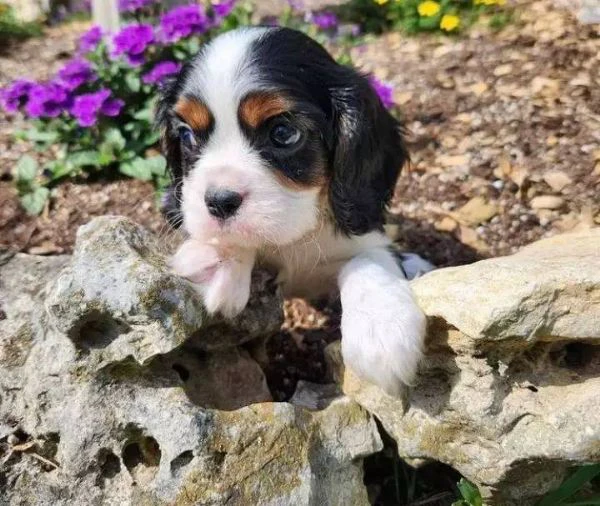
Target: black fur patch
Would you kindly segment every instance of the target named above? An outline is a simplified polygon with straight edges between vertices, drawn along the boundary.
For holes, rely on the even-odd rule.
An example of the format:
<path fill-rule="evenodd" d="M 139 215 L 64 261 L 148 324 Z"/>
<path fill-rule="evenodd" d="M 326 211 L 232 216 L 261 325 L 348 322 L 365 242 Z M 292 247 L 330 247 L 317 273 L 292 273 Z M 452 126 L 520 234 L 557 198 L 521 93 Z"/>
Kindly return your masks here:
<path fill-rule="evenodd" d="M 182 148 L 177 126 L 179 121 L 174 111 L 177 101 L 181 98 L 186 80 L 193 69 L 192 62 L 188 62 L 179 73 L 166 81 L 161 90 L 155 116 L 156 127 L 163 131 L 161 143 L 162 151 L 166 158 L 171 177 L 171 185 L 166 189 L 162 200 L 161 211 L 168 223 L 176 229 L 180 226 L 183 218 L 180 207 L 182 178 L 192 162 L 189 151 L 187 154 Z"/>
<path fill-rule="evenodd" d="M 313 114 L 321 142 L 327 151 L 330 203 L 338 230 L 348 234 L 361 235 L 383 226 L 385 209 L 390 200 L 401 169 L 409 157 L 403 142 L 401 126 L 385 108 L 366 77 L 352 69 L 337 64 L 323 47 L 301 32 L 285 28 L 276 28 L 254 43 L 253 54 L 262 79 L 270 86 L 292 97 L 299 104 L 321 113 Z"/>

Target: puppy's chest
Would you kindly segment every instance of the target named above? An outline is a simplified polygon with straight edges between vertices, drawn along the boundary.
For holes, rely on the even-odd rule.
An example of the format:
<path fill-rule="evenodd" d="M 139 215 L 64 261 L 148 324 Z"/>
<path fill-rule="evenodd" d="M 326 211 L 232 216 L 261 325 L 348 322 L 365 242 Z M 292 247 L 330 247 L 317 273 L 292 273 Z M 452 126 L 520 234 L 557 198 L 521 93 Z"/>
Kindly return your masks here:
<path fill-rule="evenodd" d="M 266 250 L 259 253 L 258 263 L 274 268 L 278 273 L 277 279 L 281 286 L 285 297 L 301 297 L 310 299 L 327 295 L 336 289 L 337 274 L 344 262 L 340 260 L 336 261 L 327 257 L 316 247 L 295 244 L 274 250 Z"/>
<path fill-rule="evenodd" d="M 387 244 L 388 240 L 380 233 L 372 233 L 357 237 L 349 237 L 336 234 L 329 230 L 324 230 L 298 242 L 276 248 L 266 248 L 260 251 L 258 257 L 258 262 L 274 268 L 278 271 L 278 280 L 281 284 L 285 297 L 301 297 L 312 299 L 328 295 L 337 289 L 337 277 L 340 270 L 351 258 L 371 248 Z"/>

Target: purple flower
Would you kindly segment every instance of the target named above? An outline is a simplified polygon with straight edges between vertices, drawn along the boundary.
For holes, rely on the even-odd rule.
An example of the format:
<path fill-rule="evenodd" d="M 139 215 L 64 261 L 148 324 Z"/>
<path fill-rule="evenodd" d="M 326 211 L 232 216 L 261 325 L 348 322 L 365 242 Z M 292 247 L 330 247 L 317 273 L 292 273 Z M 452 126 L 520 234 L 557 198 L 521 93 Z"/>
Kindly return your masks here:
<path fill-rule="evenodd" d="M 0 90 L 0 103 L 6 112 L 12 114 L 17 112 L 19 108 L 26 104 L 26 103 L 29 98 L 29 94 L 33 87 L 38 84 L 33 81 L 21 79 L 15 81 L 8 87 Z"/>
<path fill-rule="evenodd" d="M 318 27 L 323 30 L 329 30 L 334 29 L 338 26 L 339 22 L 337 16 L 332 12 L 324 12 L 315 14 L 312 18 L 313 23 Z"/>
<path fill-rule="evenodd" d="M 124 28 L 114 36 L 113 41 L 114 48 L 112 54 L 114 56 L 124 55 L 129 63 L 133 66 L 137 66 L 142 64 L 144 60 L 144 53 L 146 49 L 154 40 L 154 31 L 152 26 L 148 24 L 134 24 Z"/>
<path fill-rule="evenodd" d="M 390 108 L 394 106 L 393 90 L 393 86 L 379 80 L 375 76 L 370 76 L 369 81 L 374 90 L 375 90 L 381 101 L 386 108 Z"/>
<path fill-rule="evenodd" d="M 68 108 L 72 100 L 68 90 L 60 83 L 55 82 L 51 82 L 43 84 L 38 84 L 32 87 L 29 93 L 29 99 L 26 105 L 26 111 L 29 116 L 33 118 L 37 118 L 46 117 L 53 118 L 57 117 Z"/>
<path fill-rule="evenodd" d="M 115 117 L 119 115 L 125 104 L 124 100 L 108 97 L 104 102 L 101 109 L 102 114 L 108 117 Z"/>
<path fill-rule="evenodd" d="M 227 16 L 231 13 L 235 6 L 237 0 L 224 0 L 216 4 L 213 4 L 212 7 L 215 13 L 218 18 L 223 18 Z"/>
<path fill-rule="evenodd" d="M 119 0 L 118 5 L 120 12 L 135 12 L 148 6 L 154 3 L 157 0 Z"/>
<path fill-rule="evenodd" d="M 59 70 L 58 76 L 61 84 L 70 91 L 73 91 L 83 84 L 91 81 L 95 78 L 95 74 L 90 63 L 88 61 L 81 58 L 76 58 L 69 61 L 63 68 Z"/>
<path fill-rule="evenodd" d="M 79 48 L 82 53 L 87 53 L 91 52 L 95 50 L 102 39 L 103 35 L 101 27 L 97 26 L 93 26 L 93 27 L 83 34 L 79 42 Z"/>
<path fill-rule="evenodd" d="M 179 72 L 181 67 L 178 63 L 170 61 L 165 61 L 159 63 L 152 68 L 149 72 L 142 76 L 142 81 L 146 84 L 159 84 L 163 81 L 165 77 Z"/>
<path fill-rule="evenodd" d="M 168 42 L 175 42 L 183 38 L 189 37 L 191 35 L 204 33 L 209 26 L 209 21 L 203 9 L 200 5 L 187 5 L 173 8 L 162 16 L 160 20 L 160 26 L 163 41 Z"/>
<path fill-rule="evenodd" d="M 122 100 L 112 98 L 110 90 L 106 89 L 101 89 L 100 91 L 81 95 L 75 98 L 73 105 L 70 110 L 71 114 L 76 118 L 80 126 L 85 127 L 90 127 L 95 125 L 100 114 L 112 117 L 119 115 L 124 104 Z"/>

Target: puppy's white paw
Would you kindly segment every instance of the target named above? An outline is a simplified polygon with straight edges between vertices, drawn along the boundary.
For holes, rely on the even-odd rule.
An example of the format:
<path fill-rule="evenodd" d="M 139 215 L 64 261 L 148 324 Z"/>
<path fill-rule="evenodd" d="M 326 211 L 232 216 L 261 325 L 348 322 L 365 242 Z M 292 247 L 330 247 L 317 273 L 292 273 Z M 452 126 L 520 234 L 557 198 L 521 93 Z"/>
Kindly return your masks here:
<path fill-rule="evenodd" d="M 252 268 L 254 261 L 254 252 L 247 250 L 223 248 L 205 244 L 195 240 L 188 240 L 179 249 L 171 260 L 171 265 L 175 273 L 192 281 L 202 296 L 207 311 L 211 314 L 219 312 L 227 318 L 231 318 L 239 314 L 246 306 L 249 299 Z"/>
<path fill-rule="evenodd" d="M 404 385 L 410 385 L 414 379 L 421 356 L 426 327 L 426 320 L 425 316 L 414 300 L 410 287 L 395 263 L 386 259 L 387 252 L 370 252 L 359 256 L 349 262 L 342 270 L 339 276 L 342 307 L 342 353 L 346 364 L 360 377 L 379 386 L 392 395 L 399 395 Z"/>

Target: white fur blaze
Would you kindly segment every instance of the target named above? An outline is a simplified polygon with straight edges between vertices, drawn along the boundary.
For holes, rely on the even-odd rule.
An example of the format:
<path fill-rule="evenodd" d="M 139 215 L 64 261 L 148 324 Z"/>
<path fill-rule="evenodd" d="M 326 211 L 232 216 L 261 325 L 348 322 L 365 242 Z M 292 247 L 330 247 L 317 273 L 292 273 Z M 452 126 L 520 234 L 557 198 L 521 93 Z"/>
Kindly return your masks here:
<path fill-rule="evenodd" d="M 416 303 L 409 285 L 391 254 L 386 249 L 375 249 L 352 258 L 342 269 L 338 278 L 340 287 L 342 310 L 342 353 L 346 364 L 360 377 L 379 386 L 391 395 L 399 395 L 403 385 L 412 384 L 421 356 L 426 327 L 426 317 Z"/>

